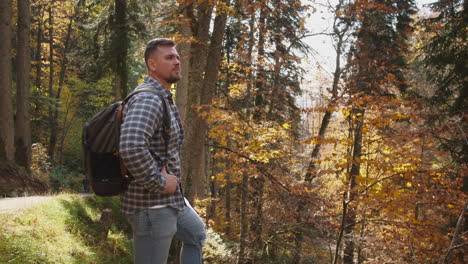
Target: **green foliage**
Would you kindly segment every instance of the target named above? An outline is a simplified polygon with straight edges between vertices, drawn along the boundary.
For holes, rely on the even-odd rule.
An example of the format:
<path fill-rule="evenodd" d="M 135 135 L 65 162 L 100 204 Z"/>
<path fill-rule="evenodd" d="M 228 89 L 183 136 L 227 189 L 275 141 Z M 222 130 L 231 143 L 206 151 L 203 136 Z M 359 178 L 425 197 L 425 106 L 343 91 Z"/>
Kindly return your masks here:
<path fill-rule="evenodd" d="M 79 263 L 83 264 L 90 263 L 108 264 L 125 263 L 131 263 L 131 247 L 130 240 L 124 231 L 128 231 L 128 227 L 122 224 L 124 220 L 118 214 L 118 198 L 79 197 L 75 195 L 61 195 L 48 202 L 19 214 L 0 215 L 0 220 L 3 224 L 0 228 L 0 263 L 31 264 L 35 263 L 48 264 Z M 107 239 L 102 239 L 101 226 L 99 220 L 102 208 L 112 208 L 114 216 L 114 221 Z"/>
<path fill-rule="evenodd" d="M 84 175 L 68 168 L 64 166 L 58 165 L 51 168 L 49 172 L 50 186 L 54 192 L 68 191 L 77 192 L 82 192 L 83 188 L 82 181 L 85 177 Z"/>
<path fill-rule="evenodd" d="M 443 149 L 450 151 L 455 161 L 462 165 L 468 163 L 467 119 L 466 110 L 468 106 L 468 82 L 467 67 L 468 55 L 467 51 L 468 5 L 466 1 L 458 0 L 454 1 L 437 1 L 431 5 L 433 11 L 437 12 L 435 16 L 423 19 L 420 23 L 422 27 L 421 40 L 419 55 L 416 61 L 422 68 L 417 70 L 417 74 L 424 76 L 424 81 L 428 81 L 431 92 L 427 92 L 427 84 L 421 90 L 426 93 L 417 92 L 431 107 L 428 117 L 428 124 L 432 127 L 444 126 L 446 131 L 452 131 L 447 135 L 440 135 L 440 142 Z M 468 193 L 468 180 L 465 179 L 464 191 Z"/>
<path fill-rule="evenodd" d="M 466 1 L 457 0 L 455 1 L 437 1 L 432 6 L 433 11 L 438 12 L 437 16 L 426 19 L 422 21 L 429 36 L 424 47 L 424 52 L 421 57 L 426 69 L 424 73 L 430 79 L 437 84 L 437 90 L 429 100 L 432 104 L 441 105 L 445 105 L 452 111 L 456 113 L 462 113 L 463 109 L 465 110 L 468 104 L 466 88 L 468 83 L 467 70 L 467 29 L 468 21 Z"/>

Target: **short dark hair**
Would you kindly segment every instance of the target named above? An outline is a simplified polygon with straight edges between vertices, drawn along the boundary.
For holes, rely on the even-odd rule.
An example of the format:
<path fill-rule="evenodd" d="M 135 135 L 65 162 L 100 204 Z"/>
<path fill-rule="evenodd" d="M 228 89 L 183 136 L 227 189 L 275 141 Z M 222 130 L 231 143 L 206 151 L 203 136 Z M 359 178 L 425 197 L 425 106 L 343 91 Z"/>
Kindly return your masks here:
<path fill-rule="evenodd" d="M 157 38 L 148 42 L 146 47 L 144 57 L 145 55 L 145 61 L 146 65 L 149 58 L 154 51 L 156 51 L 159 46 L 172 46 L 170 47 L 176 46 L 176 44 L 173 40 L 166 38 Z"/>

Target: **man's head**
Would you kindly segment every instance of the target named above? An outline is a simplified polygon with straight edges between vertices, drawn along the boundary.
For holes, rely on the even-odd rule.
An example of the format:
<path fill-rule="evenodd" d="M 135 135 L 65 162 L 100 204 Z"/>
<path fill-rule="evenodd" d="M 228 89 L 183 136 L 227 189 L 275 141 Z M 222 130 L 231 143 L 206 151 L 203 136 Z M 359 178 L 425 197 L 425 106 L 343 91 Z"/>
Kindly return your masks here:
<path fill-rule="evenodd" d="M 180 62 L 180 58 L 175 47 L 176 47 L 175 41 L 165 38 L 159 38 L 151 40 L 147 45 L 145 52 L 145 60 L 147 67 L 149 75 L 158 80 L 167 88 L 169 88 L 171 84 L 176 82 L 181 79 Z"/>

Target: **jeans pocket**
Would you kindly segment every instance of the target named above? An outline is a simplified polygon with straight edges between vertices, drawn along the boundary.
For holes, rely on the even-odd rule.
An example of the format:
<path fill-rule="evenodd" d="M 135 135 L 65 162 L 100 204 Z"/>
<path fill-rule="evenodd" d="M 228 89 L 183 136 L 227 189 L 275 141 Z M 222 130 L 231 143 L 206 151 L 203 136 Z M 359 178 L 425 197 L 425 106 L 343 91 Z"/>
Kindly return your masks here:
<path fill-rule="evenodd" d="M 133 234 L 137 236 L 144 236 L 150 234 L 151 230 L 151 224 L 149 220 L 148 215 L 146 211 L 140 211 L 133 214 L 127 214 L 126 217 L 128 221 L 132 228 Z"/>

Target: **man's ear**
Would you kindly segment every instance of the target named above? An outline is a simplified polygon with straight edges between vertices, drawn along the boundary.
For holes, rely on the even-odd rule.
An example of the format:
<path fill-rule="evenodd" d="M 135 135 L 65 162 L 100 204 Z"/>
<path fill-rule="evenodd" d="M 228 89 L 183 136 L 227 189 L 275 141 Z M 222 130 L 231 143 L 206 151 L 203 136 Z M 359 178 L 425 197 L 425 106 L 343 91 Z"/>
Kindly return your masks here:
<path fill-rule="evenodd" d="M 154 71 L 157 67 L 156 61 L 154 59 L 150 58 L 148 60 L 148 68 L 152 71 Z"/>

